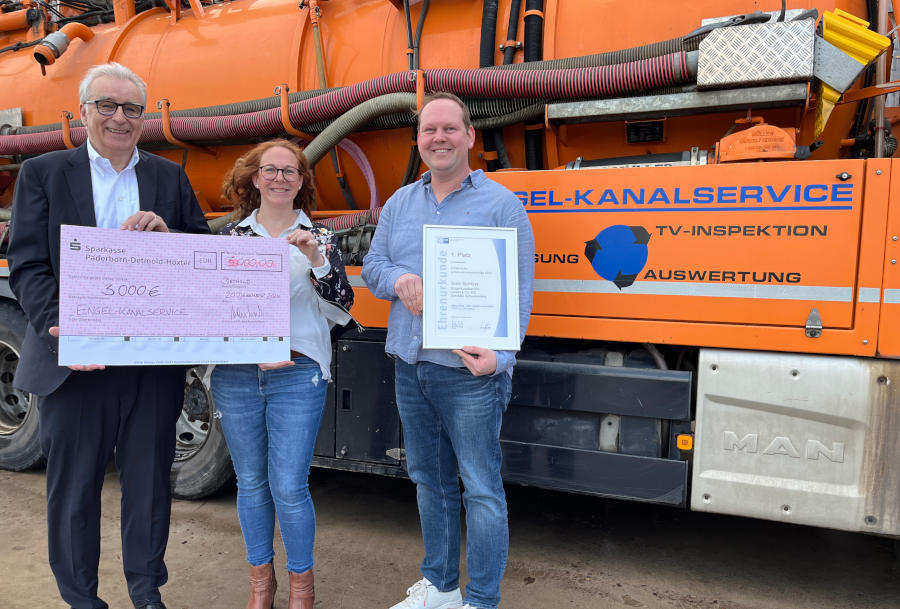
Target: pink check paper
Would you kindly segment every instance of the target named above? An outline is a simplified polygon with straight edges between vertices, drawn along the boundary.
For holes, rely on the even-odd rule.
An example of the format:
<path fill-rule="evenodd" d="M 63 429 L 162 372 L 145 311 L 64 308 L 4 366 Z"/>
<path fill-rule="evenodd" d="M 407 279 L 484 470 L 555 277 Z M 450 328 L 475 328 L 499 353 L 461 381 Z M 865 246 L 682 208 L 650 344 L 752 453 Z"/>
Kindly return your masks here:
<path fill-rule="evenodd" d="M 283 361 L 290 358 L 290 328 L 289 245 L 286 240 L 173 233 L 151 233 L 66 225 L 61 226 L 60 335 L 59 364 L 156 365 L 251 363 Z"/>

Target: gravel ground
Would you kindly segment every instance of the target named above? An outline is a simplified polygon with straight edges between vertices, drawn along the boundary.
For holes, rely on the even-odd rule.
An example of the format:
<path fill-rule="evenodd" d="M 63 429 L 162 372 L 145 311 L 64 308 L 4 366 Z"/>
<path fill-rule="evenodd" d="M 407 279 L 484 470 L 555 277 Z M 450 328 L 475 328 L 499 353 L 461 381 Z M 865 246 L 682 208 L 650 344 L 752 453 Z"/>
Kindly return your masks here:
<path fill-rule="evenodd" d="M 721 516 L 509 486 L 511 548 L 503 590 L 503 608 L 668 609 L 900 609 L 900 584 L 892 540 L 819 529 Z M 402 598 L 406 587 L 417 579 L 421 550 L 414 489 L 407 480 L 314 469 L 310 482 L 318 512 L 317 563 L 317 609 L 386 609 Z M 168 609 L 243 608 L 246 602 L 247 572 L 234 505 L 233 488 L 205 501 L 175 501 L 167 560 L 171 580 L 162 590 Z M 20 473 L 0 472 L 0 609 L 64 609 L 47 564 L 43 471 Z M 119 491 L 116 473 L 110 472 L 104 488 L 100 593 L 113 609 L 130 607 L 122 574 L 118 516 Z M 288 591 L 282 550 L 276 558 L 281 585 L 275 607 L 286 608 Z"/>

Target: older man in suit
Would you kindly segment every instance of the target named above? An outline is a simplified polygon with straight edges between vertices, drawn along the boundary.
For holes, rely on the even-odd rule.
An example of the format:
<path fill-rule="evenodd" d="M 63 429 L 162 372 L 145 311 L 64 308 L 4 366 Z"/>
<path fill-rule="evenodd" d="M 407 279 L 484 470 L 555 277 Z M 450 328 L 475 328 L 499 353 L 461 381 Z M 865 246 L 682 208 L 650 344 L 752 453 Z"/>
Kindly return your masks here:
<path fill-rule="evenodd" d="M 174 458 L 175 426 L 183 400 L 184 369 L 179 367 L 106 367 L 89 364 L 61 368 L 58 364 L 59 266 L 60 224 L 70 224 L 141 231 L 208 232 L 208 228 L 185 173 L 177 164 L 137 149 L 146 103 L 146 85 L 136 74 L 118 63 L 91 67 L 79 87 L 81 118 L 87 130 L 87 141 L 77 149 L 53 152 L 25 161 L 16 182 L 9 250 L 10 284 L 29 321 L 14 386 L 39 396 L 41 445 L 47 458 L 47 497 L 49 561 L 63 599 L 74 609 L 101 609 L 109 606 L 97 596 L 100 548 L 100 494 L 107 464 L 114 453 L 122 490 L 121 523 L 123 565 L 131 599 L 138 609 L 165 609 L 158 588 L 168 580 L 163 558 L 168 538 L 171 498 L 169 471 Z"/>

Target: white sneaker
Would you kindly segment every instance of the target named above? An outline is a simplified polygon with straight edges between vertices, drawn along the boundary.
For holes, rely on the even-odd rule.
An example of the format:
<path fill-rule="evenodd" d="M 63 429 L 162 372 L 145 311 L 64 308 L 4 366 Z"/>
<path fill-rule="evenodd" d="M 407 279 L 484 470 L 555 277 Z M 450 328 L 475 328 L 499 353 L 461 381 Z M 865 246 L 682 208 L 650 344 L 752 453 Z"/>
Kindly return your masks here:
<path fill-rule="evenodd" d="M 389 609 L 459 609 L 462 603 L 462 598 L 459 588 L 446 592 L 440 592 L 428 579 L 424 578 L 407 589 L 407 598 Z"/>

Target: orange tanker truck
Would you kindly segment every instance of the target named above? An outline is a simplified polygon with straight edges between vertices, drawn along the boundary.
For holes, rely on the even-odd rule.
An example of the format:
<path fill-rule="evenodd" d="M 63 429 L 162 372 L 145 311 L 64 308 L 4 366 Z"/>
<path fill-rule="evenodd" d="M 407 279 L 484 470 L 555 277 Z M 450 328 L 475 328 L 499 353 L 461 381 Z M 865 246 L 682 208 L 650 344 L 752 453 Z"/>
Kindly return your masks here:
<path fill-rule="evenodd" d="M 211 223 L 229 212 L 218 195 L 225 170 L 254 142 L 281 135 L 301 141 L 316 173 L 316 215 L 337 230 L 357 295 L 354 315 L 368 330 L 336 335 L 333 383 L 315 453 L 318 466 L 404 476 L 403 445 L 393 395 L 392 365 L 383 352 L 388 305 L 374 298 L 360 278 L 360 266 L 387 196 L 422 173 L 414 139 L 414 110 L 427 89 L 454 91 L 469 105 L 479 134 L 470 161 L 516 193 L 532 222 L 536 239 L 534 307 L 503 426 L 504 476 L 511 483 L 884 535 L 900 535 L 900 166 L 891 127 L 900 115 L 890 101 L 893 22 L 886 0 L 824 0 L 814 6 L 776 0 L 701 0 L 687 4 L 648 0 L 318 0 L 21 0 L 7 0 L 0 16 L 0 203 L 8 209 L 19 164 L 27 157 L 83 143 L 86 131 L 77 119 L 77 84 L 88 66 L 117 60 L 147 80 L 149 109 L 139 146 L 183 164 Z M 209 367 L 197 367 L 187 374 L 174 477 L 178 497 L 202 497 L 228 481 L 232 470 L 208 389 Z M 41 464 L 35 399 L 12 388 L 25 321 L 4 279 L 0 286 L 0 467 L 19 470 Z"/>

